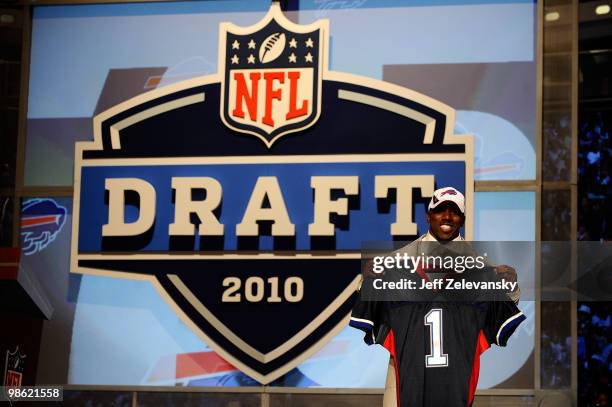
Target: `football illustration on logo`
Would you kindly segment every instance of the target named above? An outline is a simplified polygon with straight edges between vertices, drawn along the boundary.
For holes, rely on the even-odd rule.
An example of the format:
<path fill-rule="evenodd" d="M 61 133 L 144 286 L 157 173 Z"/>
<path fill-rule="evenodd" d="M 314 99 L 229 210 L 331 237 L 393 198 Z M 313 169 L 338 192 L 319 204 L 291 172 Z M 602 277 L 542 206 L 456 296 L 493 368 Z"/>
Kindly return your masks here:
<path fill-rule="evenodd" d="M 275 5 L 264 19 L 255 25 L 248 27 L 239 27 L 227 22 L 220 25 L 220 38 L 224 38 L 224 46 L 219 59 L 219 70 L 224 76 L 222 83 L 221 118 L 226 126 L 236 132 L 253 135 L 258 138 L 269 148 L 282 136 L 300 131 L 313 125 L 318 119 L 320 115 L 322 83 L 322 74 L 324 67 L 328 22 L 323 20 L 307 25 L 298 25 L 284 17 L 281 10 Z"/>
<path fill-rule="evenodd" d="M 284 49 L 286 44 L 286 37 L 284 33 L 277 33 L 272 34 L 265 39 L 262 44 L 259 51 L 259 58 L 262 63 L 267 63 L 273 61 L 280 56 Z"/>

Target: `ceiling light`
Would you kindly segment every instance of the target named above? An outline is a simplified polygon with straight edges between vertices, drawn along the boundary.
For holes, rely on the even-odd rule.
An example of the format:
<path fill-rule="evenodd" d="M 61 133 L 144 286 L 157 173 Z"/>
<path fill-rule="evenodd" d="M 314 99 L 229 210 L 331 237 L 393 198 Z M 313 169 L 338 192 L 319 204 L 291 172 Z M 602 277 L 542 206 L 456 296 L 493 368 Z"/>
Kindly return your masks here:
<path fill-rule="evenodd" d="M 560 16 L 559 12 L 555 12 L 550 12 L 545 15 L 545 19 L 547 22 L 551 22 L 559 20 Z"/>
<path fill-rule="evenodd" d="M 595 12 L 598 15 L 604 15 L 610 13 L 611 9 L 609 5 L 605 4 L 604 4 L 596 7 Z"/>

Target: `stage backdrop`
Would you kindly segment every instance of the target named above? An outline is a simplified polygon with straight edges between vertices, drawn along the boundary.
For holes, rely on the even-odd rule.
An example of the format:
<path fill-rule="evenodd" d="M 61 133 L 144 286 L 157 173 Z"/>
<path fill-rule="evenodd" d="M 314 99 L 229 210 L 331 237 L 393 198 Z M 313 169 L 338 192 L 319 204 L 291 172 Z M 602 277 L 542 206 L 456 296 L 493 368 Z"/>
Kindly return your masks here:
<path fill-rule="evenodd" d="M 328 316 L 324 332 L 312 332 L 288 353 L 261 361 L 250 348 L 264 355 L 287 342 L 267 343 L 277 328 L 282 335 L 301 331 L 303 323 L 292 317 L 291 301 L 271 320 L 265 306 L 255 310 L 247 322 L 230 314 L 243 313 L 237 306 L 224 320 L 247 346 L 236 350 L 223 341 L 223 330 L 210 326 L 193 305 L 177 306 L 189 291 L 203 302 L 211 293 L 189 280 L 208 271 L 217 288 L 228 272 L 210 257 L 208 263 L 190 265 L 186 254 L 181 267 L 171 266 L 148 254 L 191 252 L 196 248 L 214 253 L 224 252 L 289 250 L 300 254 L 320 250 L 348 256 L 347 260 L 295 267 L 291 260 L 275 259 L 279 276 L 266 274 L 272 266 L 252 266 L 262 259 L 245 258 L 233 264 L 230 273 L 256 269 L 250 277 L 302 277 L 306 295 L 322 281 L 330 282 L 329 298 L 340 298 L 355 277 L 353 260 L 362 240 L 414 237 L 426 230 L 424 211 L 426 188 L 415 191 L 412 207 L 417 230 L 405 235 L 389 230 L 397 215 L 395 202 L 380 202 L 375 178 L 400 174 L 432 176 L 437 186 L 451 184 L 463 187 L 478 179 L 535 179 L 535 5 L 531 2 L 416 2 L 370 1 L 344 2 L 318 0 L 299 3 L 299 8 L 286 14 L 295 24 L 315 24 L 297 35 L 296 52 L 311 52 L 312 61 L 300 60 L 303 77 L 322 84 L 310 93 L 305 117 L 272 128 L 236 116 L 219 110 L 220 100 L 233 97 L 230 82 L 222 75 L 230 70 L 234 55 L 245 60 L 236 63 L 235 72 L 249 72 L 248 41 L 240 30 L 230 27 L 221 39 L 219 23 L 229 22 L 241 27 L 259 23 L 269 9 L 269 1 L 166 3 L 34 8 L 26 158 L 26 186 L 73 186 L 76 164 L 75 202 L 79 203 L 79 222 L 71 232 L 73 200 L 44 198 L 22 202 L 24 216 L 53 216 L 53 223 L 23 225 L 24 266 L 33 269 L 52 293 L 57 315 L 44 327 L 39 380 L 50 383 L 226 386 L 251 385 L 272 380 L 274 386 L 383 387 L 388 355 L 381 347 L 365 347 L 360 332 L 339 325 L 349 297 Z M 468 193 L 472 215 L 466 232 L 477 240 L 533 240 L 535 236 L 535 197 L 531 192 Z M 168 232 L 178 197 L 172 177 L 209 177 L 222 188 L 222 207 L 216 214 L 225 228 L 224 239 L 171 239 Z M 102 233 L 113 195 L 105 179 L 131 178 L 155 188 L 155 230 L 142 241 L 127 241 Z M 484 355 L 479 388 L 533 386 L 533 303 L 523 301 L 521 308 L 528 318 L 510 341 L 509 351 L 490 350 Z M 357 177 L 358 193 L 345 189 L 350 221 L 339 218 L 333 240 L 308 231 L 314 217 L 313 177 Z M 295 233 L 266 231 L 257 239 L 236 229 L 261 179 L 267 192 L 278 189 Z M 394 122 L 398 115 L 371 108 L 373 98 L 454 123 L 454 127 L 428 129 L 416 118 Z M 175 117 L 160 116 L 112 137 L 113 126 L 121 131 L 126 119 L 179 99 L 185 103 Z M 126 268 L 124 259 L 95 256 L 127 250 L 143 254 L 140 264 Z M 469 157 L 463 143 L 445 137 L 473 133 L 473 157 Z M 522 282 L 533 281 L 533 270 L 517 264 Z M 410 142 L 393 136 L 398 128 L 419 136 Z M 155 91 L 110 112 L 108 108 L 150 91 Z M 348 74 L 381 80 L 420 92 L 416 93 Z M 297 298 L 300 283 L 291 279 L 289 298 Z M 136 222 L 140 212 L 126 209 L 125 219 Z M 147 157 L 172 157 L 162 167 Z M 76 141 L 95 141 L 75 153 Z M 426 94 L 444 103 L 438 106 L 418 94 Z M 192 160 L 193 155 L 230 158 Z M 330 154 L 343 155 L 342 159 L 324 158 Z M 261 207 L 278 207 L 272 200 Z M 405 154 L 420 153 L 418 161 Z M 213 80 L 199 78 L 219 73 Z M 431 133 L 432 144 L 422 142 Z M 328 25 L 315 25 L 324 18 Z"/>

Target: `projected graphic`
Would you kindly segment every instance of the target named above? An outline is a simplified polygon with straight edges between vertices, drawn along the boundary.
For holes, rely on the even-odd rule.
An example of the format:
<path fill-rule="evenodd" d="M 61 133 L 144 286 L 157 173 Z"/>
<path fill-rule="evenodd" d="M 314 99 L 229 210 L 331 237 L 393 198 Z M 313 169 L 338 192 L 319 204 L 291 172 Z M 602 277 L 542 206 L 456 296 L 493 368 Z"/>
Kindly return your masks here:
<path fill-rule="evenodd" d="M 457 109 L 455 132 L 475 134 L 475 179 L 533 179 L 535 172 L 535 92 L 534 27 L 535 5 L 531 2 L 465 4 L 455 1 L 424 2 L 417 7 L 406 7 L 404 2 L 386 1 L 331 2 L 314 0 L 300 3 L 300 10 L 287 13 L 290 19 L 304 25 L 323 17 L 330 19 L 330 69 L 381 79 L 427 94 Z M 28 186 L 73 185 L 74 142 L 93 140 L 92 117 L 129 98 L 217 71 L 218 24 L 226 20 L 245 27 L 261 19 L 270 1 L 241 1 L 237 2 L 204 2 L 41 7 L 34 9 L 27 134 L 25 181 Z M 64 314 L 65 326 L 55 326 L 57 335 L 66 337 L 66 346 L 40 362 L 52 366 L 53 357 L 65 359 L 67 375 L 54 381 L 78 384 L 229 386 L 254 385 L 258 382 L 241 372 L 192 332 L 174 313 L 149 282 L 94 276 L 68 276 L 70 226 L 71 205 L 58 199 L 57 209 L 49 204 L 46 214 L 51 222 L 39 226 L 41 233 L 23 228 L 30 236 L 24 244 L 32 254 L 23 259 L 24 264 L 35 269 L 49 269 L 63 291 L 56 301 L 72 311 Z M 328 344 L 294 369 L 270 383 L 274 386 L 383 387 L 389 353 L 381 349 L 364 347 L 361 334 L 350 328 L 342 329 Z M 487 388 L 502 384 L 527 365 L 533 345 L 531 308 L 526 303 L 524 311 L 528 318 L 514 338 L 527 353 L 507 364 L 508 354 L 491 351 L 484 355 L 480 387 Z M 496 237 L 495 216 L 489 211 L 475 230 L 475 236 Z M 492 364 L 509 366 L 490 376 L 487 370 Z M 424 208 L 416 209 L 417 223 L 424 223 Z M 522 74 L 503 78 L 506 73 L 518 69 Z M 503 79 L 509 88 L 500 90 L 499 84 Z M 496 196 L 493 201 L 507 202 L 506 198 Z M 369 49 L 368 57 L 363 59 L 363 49 Z M 129 369 L 116 369 L 127 364 Z"/>
<path fill-rule="evenodd" d="M 67 211 L 66 208 L 60 205 L 53 199 L 32 199 L 24 202 L 22 206 L 21 227 L 22 250 L 25 255 L 31 255 L 44 249 L 55 240 L 65 224 Z"/>

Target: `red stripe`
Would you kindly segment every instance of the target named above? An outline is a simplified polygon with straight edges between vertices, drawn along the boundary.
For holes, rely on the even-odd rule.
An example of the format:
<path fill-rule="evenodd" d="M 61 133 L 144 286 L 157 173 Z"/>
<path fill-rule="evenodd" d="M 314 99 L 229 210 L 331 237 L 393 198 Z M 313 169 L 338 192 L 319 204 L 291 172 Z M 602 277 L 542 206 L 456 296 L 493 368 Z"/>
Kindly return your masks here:
<path fill-rule="evenodd" d="M 206 352 L 199 352 L 176 355 L 176 379 L 227 372 L 236 370 L 237 369 L 214 352 L 210 351 Z"/>
<path fill-rule="evenodd" d="M 429 278 L 423 269 L 422 265 L 419 261 L 419 264 L 416 270 L 416 272 L 420 277 L 429 282 L 430 280 Z"/>
<path fill-rule="evenodd" d="M 27 218 L 23 218 L 21 221 L 21 227 L 26 227 L 35 225 L 39 225 L 49 223 L 55 223 L 57 219 L 57 215 L 50 215 L 48 216 L 33 217 Z"/>
<path fill-rule="evenodd" d="M 472 372 L 470 379 L 469 388 L 468 407 L 472 404 L 474 396 L 477 386 L 479 375 L 480 355 L 486 351 L 490 346 L 482 330 L 480 330 L 475 352 Z"/>
<path fill-rule="evenodd" d="M 473 173 L 483 173 L 507 170 L 513 169 L 517 169 L 519 165 L 515 164 L 503 164 L 505 165 L 500 165 L 485 167 L 476 168 Z"/>
<path fill-rule="evenodd" d="M 390 330 L 384 342 L 383 346 L 389 351 L 394 362 L 396 387 L 396 396 L 397 406 L 400 407 L 400 381 L 397 361 L 395 347 L 394 334 L 392 330 Z"/>

